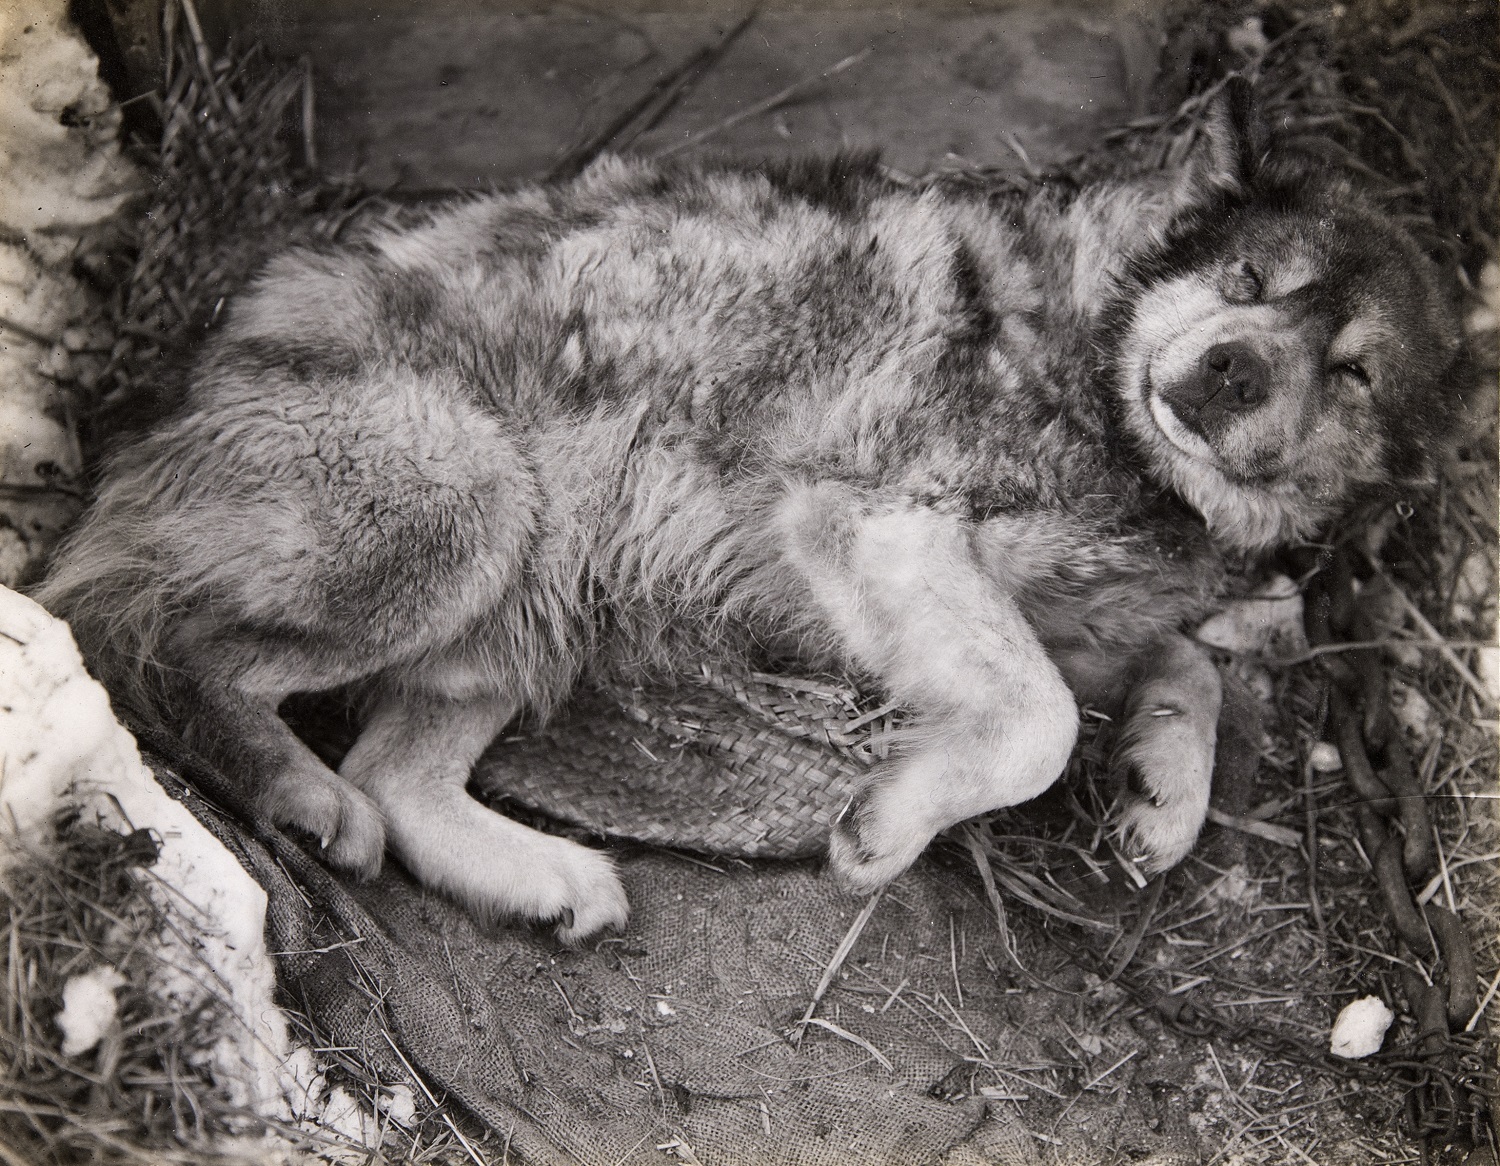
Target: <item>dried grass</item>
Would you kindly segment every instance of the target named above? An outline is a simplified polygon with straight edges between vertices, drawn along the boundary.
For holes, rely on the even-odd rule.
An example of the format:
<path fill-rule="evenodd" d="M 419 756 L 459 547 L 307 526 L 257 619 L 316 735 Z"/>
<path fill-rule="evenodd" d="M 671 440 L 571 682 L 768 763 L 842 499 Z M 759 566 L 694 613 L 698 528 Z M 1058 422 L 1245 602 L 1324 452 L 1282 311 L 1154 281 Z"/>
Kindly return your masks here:
<path fill-rule="evenodd" d="M 1140 874 L 1109 842 L 1112 724 L 1093 718 L 1064 783 L 1043 801 L 966 826 L 964 860 L 977 864 L 1009 951 L 1017 927 L 1047 937 L 1074 963 L 1127 990 L 1134 1012 L 1154 1016 L 1197 1047 L 1218 1086 L 1196 1089 L 1200 1133 L 1218 1163 L 1457 1161 L 1476 1145 L 1496 1150 L 1492 1105 L 1496 1090 L 1496 1046 L 1489 1016 L 1500 980 L 1500 856 L 1495 705 L 1477 670 L 1475 649 L 1495 642 L 1496 357 L 1493 334 L 1477 337 L 1468 429 L 1442 468 L 1436 492 L 1344 525 L 1332 544 L 1281 564 L 1305 580 L 1338 556 L 1353 562 L 1356 634 L 1290 659 L 1221 661 L 1225 668 L 1268 687 L 1267 731 L 1244 813 L 1216 812 L 1206 842 L 1198 854 L 1143 894 Z M 1370 2 L 1339 9 L 1289 11 L 1219 3 L 1187 11 L 1174 36 L 1180 68 L 1157 82 L 1157 113 L 1120 128 L 1100 150 L 1061 168 L 1073 179 L 1123 166 L 1159 166 L 1182 154 L 1220 80 L 1206 83 L 1194 43 L 1215 50 L 1252 15 L 1266 40 L 1238 65 L 1254 84 L 1262 115 L 1290 145 L 1347 170 L 1408 225 L 1472 295 L 1482 266 L 1496 262 L 1496 40 L 1493 13 L 1469 5 Z M 1339 775 L 1323 781 L 1308 762 L 1315 744 L 1338 738 L 1328 719 L 1330 691 L 1342 681 L 1362 695 L 1365 733 L 1390 766 L 1409 748 L 1421 803 L 1392 803 L 1408 860 L 1384 871 L 1387 891 L 1447 907 L 1456 937 L 1473 941 L 1473 963 L 1424 934 L 1437 916 L 1413 914 L 1418 951 L 1402 942 L 1361 833 L 1357 792 Z M 1356 1065 L 1327 1055 L 1327 1034 L 1339 1006 L 1374 991 L 1404 1014 L 1379 1057 Z M 1040 179 L 1026 166 L 943 171 L 922 181 L 1006 193 Z M 1429 984 L 1446 985 L 1450 1016 L 1440 1035 L 1420 1024 Z M 1252 1059 L 1240 1076 L 1225 1070 L 1218 1049 Z M 1393 696 L 1418 725 L 1415 733 L 1395 724 Z M 1437 872 L 1415 880 L 1424 852 L 1433 854 Z M 1018 914 L 1007 920 L 996 884 Z"/>
<path fill-rule="evenodd" d="M 6 842 L 21 849 L 0 878 L 0 899 L 6 913 L 0 931 L 8 968 L 0 998 L 0 1159 L 8 1165 L 52 1163 L 213 1163 L 249 1160 L 250 1153 L 234 1149 L 235 1139 L 246 1131 L 245 1118 L 207 1070 L 210 1051 L 226 1014 L 210 1000 L 186 1015 L 152 993 L 149 986 L 161 958 L 159 940 L 170 925 L 143 874 L 156 859 L 157 844 L 145 830 L 125 835 L 73 815 L 59 820 L 56 844 L 45 849 Z M 127 982 L 117 991 L 118 1019 L 96 1049 L 65 1057 L 55 1020 L 68 979 L 104 965 L 114 966 Z"/>
<path fill-rule="evenodd" d="M 69 811 L 58 819 L 54 837 L 46 846 L 5 840 L 7 867 L 0 875 L 0 943 L 6 975 L 0 987 L 0 1165 L 17 1166 L 87 1163 L 105 1166 L 222 1166 L 324 1158 L 342 1163 L 379 1160 L 366 1144 L 308 1122 L 293 1124 L 245 1111 L 212 1072 L 213 1048 L 227 1026 L 239 1023 L 211 993 L 188 1013 L 157 991 L 164 958 L 162 937 L 192 926 L 182 914 L 166 910 L 152 885 L 158 843 L 147 829 L 123 834 Z M 414 1119 L 400 1126 L 385 1116 L 394 1083 L 358 1050 L 330 1047 L 304 1012 L 289 1003 L 285 1010 L 297 1041 L 313 1051 L 330 1087 L 342 1086 L 372 1118 L 374 1142 L 389 1159 L 413 1164 L 505 1161 L 504 1146 L 463 1117 L 447 1111 L 433 1095 L 417 1096 Z M 105 965 L 115 967 L 126 983 L 115 992 L 119 1014 L 96 1048 L 73 1056 L 64 1055 L 56 1017 L 63 1007 L 63 987 L 71 978 Z M 209 984 L 215 971 L 205 962 L 176 969 Z M 175 959 L 191 958 L 192 942 L 171 944 Z"/>

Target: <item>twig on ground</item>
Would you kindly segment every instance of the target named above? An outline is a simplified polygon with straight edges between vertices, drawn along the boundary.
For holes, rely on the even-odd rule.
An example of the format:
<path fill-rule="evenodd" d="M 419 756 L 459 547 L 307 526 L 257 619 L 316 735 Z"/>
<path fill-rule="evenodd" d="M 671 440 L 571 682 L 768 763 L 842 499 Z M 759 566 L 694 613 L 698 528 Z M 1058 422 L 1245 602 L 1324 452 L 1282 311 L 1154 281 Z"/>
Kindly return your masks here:
<path fill-rule="evenodd" d="M 754 5 L 715 42 L 700 48 L 649 87 L 640 97 L 622 110 L 596 133 L 566 154 L 547 171 L 544 181 L 561 181 L 576 176 L 603 151 L 612 147 L 623 150 L 660 122 L 717 62 L 753 21 L 759 12 L 759 5 Z"/>
<path fill-rule="evenodd" d="M 205 89 L 214 104 L 222 107 L 225 96 L 213 82 L 214 72 L 207 45 L 196 8 L 193 0 L 176 0 L 187 22 L 197 62 L 203 78 Z"/>
<path fill-rule="evenodd" d="M 1036 977 L 1021 963 L 1010 932 L 1004 904 L 999 894 L 991 864 L 980 839 L 977 826 L 971 822 L 963 827 L 968 846 L 995 916 L 1002 950 L 1008 962 L 1014 970 L 1034 983 L 1039 983 Z"/>
<path fill-rule="evenodd" d="M 843 59 L 816 76 L 807 77 L 760 101 L 725 118 L 720 122 L 689 135 L 686 139 L 657 151 L 655 157 L 664 158 L 697 145 L 744 122 L 774 110 L 809 91 L 819 83 L 839 74 L 860 63 L 873 53 L 873 49 L 868 47 Z"/>
<path fill-rule="evenodd" d="M 1270 927 L 1239 937 L 1228 943 L 1221 945 L 1177 970 L 1184 972 L 1190 971 L 1209 963 L 1237 949 L 1258 941 L 1298 922 L 1297 917 L 1292 917 Z"/>
<path fill-rule="evenodd" d="M 1492 979 L 1481 1001 L 1463 1028 L 1463 1032 L 1470 1033 L 1474 1031 L 1484 1013 L 1500 989 L 1500 970 L 1497 970 L 1496 974 Z"/>
<path fill-rule="evenodd" d="M 643 1051 L 655 1090 L 661 1116 L 665 1121 L 666 1115 L 666 1094 L 648 1043 L 643 1036 L 641 1042 Z"/>
<path fill-rule="evenodd" d="M 469 1140 L 456 1125 L 444 1107 L 439 1102 L 423 1078 L 415 1069 L 390 1034 L 382 1030 L 381 1034 L 387 1044 L 406 1070 L 411 1080 L 415 1082 L 422 1091 L 435 1111 L 441 1113 L 441 1119 L 457 1139 L 476 1166 L 486 1166 L 484 1160 Z"/>
<path fill-rule="evenodd" d="M 1449 875 L 1461 868 L 1475 864 L 1500 862 L 1500 852 L 1493 852 L 1459 859 L 1446 863 L 1445 868 Z M 1444 871 L 1438 871 L 1417 896 L 1417 905 L 1426 905 L 1444 885 Z"/>
<path fill-rule="evenodd" d="M 1444 637 L 1427 619 L 1420 609 L 1395 579 L 1391 577 L 1382 564 L 1373 557 L 1367 555 L 1366 559 L 1376 573 L 1389 587 L 1415 624 L 1443 656 L 1456 673 L 1479 699 L 1481 708 L 1493 707 L 1495 703 L 1493 696 L 1485 685 L 1448 645 Z"/>
<path fill-rule="evenodd" d="M 821 1028 L 844 1040 L 856 1045 L 869 1053 L 889 1072 L 894 1073 L 895 1069 L 893 1063 L 882 1052 L 866 1039 L 824 1019 L 808 1017 L 804 1019 L 801 1024 Z"/>
<path fill-rule="evenodd" d="M 804 1015 L 789 1031 L 788 1036 L 794 1045 L 798 1044 L 805 1028 L 812 1020 L 817 1007 L 855 944 L 885 893 L 885 887 L 871 896 L 857 915 L 831 958 L 815 988 Z"/>
<path fill-rule="evenodd" d="M 1294 829 L 1222 811 L 1215 807 L 1210 807 L 1207 814 L 1208 821 L 1220 826 L 1258 837 L 1279 846 L 1295 849 L 1301 845 L 1304 835 Z"/>
<path fill-rule="evenodd" d="M 46 336 L 14 321 L 6 317 L 0 316 L 0 329 L 7 330 L 32 343 L 43 347 L 50 348 L 56 347 L 61 341 Z"/>
<path fill-rule="evenodd" d="M 945 1005 L 959 1029 L 969 1038 L 982 1057 L 988 1058 L 990 1054 L 989 1047 L 972 1030 L 952 1003 L 939 991 L 934 997 L 935 1001 L 940 1002 Z"/>
<path fill-rule="evenodd" d="M 1396 648 L 1418 650 L 1450 650 L 1458 648 L 1478 648 L 1494 646 L 1494 640 L 1457 639 L 1417 640 L 1405 637 L 1387 637 L 1368 640 L 1321 644 L 1302 652 L 1285 656 L 1265 656 L 1252 653 L 1230 652 L 1231 656 L 1245 659 L 1269 668 L 1294 667 L 1328 655 L 1377 649 Z"/>
<path fill-rule="evenodd" d="M 949 913 L 950 963 L 958 1007 L 963 1008 L 963 991 L 958 966 L 957 946 L 955 940 L 955 926 L 953 914 Z"/>
<path fill-rule="evenodd" d="M 1135 1049 L 1126 1054 L 1090 1080 L 1082 1087 L 1085 1092 L 1094 1088 L 1121 1067 L 1138 1055 L 1141 1050 Z"/>
<path fill-rule="evenodd" d="M 1155 917 L 1156 911 L 1161 899 L 1166 880 L 1164 876 L 1158 876 L 1153 885 L 1145 903 L 1141 907 L 1140 914 L 1136 924 L 1126 936 L 1123 949 L 1104 980 L 1108 982 L 1115 980 L 1133 960 L 1146 933 Z"/>

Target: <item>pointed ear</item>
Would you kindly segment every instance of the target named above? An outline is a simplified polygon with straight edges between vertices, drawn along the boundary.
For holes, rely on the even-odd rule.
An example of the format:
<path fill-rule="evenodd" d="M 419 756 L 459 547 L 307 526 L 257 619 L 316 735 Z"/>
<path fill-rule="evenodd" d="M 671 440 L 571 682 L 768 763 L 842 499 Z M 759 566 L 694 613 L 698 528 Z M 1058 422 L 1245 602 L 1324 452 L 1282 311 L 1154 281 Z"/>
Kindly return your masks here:
<path fill-rule="evenodd" d="M 1183 167 L 1178 186 L 1178 200 L 1185 205 L 1196 205 L 1207 201 L 1216 194 L 1240 192 L 1250 182 L 1259 166 L 1264 147 L 1255 116 L 1252 87 L 1246 79 L 1236 74 L 1229 77 L 1221 89 L 1210 100 L 1196 127 Z"/>

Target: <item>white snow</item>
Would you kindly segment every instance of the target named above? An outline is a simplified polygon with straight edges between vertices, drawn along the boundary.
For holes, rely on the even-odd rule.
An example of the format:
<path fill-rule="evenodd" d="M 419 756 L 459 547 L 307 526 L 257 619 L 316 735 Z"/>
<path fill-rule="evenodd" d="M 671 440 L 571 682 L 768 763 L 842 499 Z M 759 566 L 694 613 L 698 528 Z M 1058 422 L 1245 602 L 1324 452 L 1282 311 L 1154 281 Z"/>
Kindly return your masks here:
<path fill-rule="evenodd" d="M 342 1138 L 351 1144 L 351 1148 L 364 1147 L 370 1150 L 378 1149 L 382 1142 L 381 1133 L 375 1119 L 352 1094 L 340 1085 L 332 1088 L 328 1093 L 326 1102 L 316 1120 L 317 1128 Z M 340 1161 L 369 1161 L 368 1152 L 350 1157 L 338 1154 L 336 1149 L 328 1155 Z"/>
<path fill-rule="evenodd" d="M 98 60 L 67 22 L 67 0 L 10 0 L 0 6 L 0 43 L 7 46 L 4 68 L 0 70 L 0 121 L 7 129 L 0 141 L 0 220 L 15 231 L 78 229 L 101 222 L 114 214 L 141 185 L 135 169 L 121 154 L 117 138 L 121 116 L 107 87 L 97 78 Z M 69 106 L 80 115 L 67 125 L 58 113 Z"/>
<path fill-rule="evenodd" d="M 1478 650 L 1478 674 L 1485 684 L 1493 700 L 1500 702 L 1500 647 L 1486 646 Z"/>
<path fill-rule="evenodd" d="M 1330 1035 L 1330 1053 L 1345 1059 L 1362 1059 L 1379 1051 L 1385 1035 L 1394 1020 L 1394 1013 L 1378 997 L 1368 996 L 1353 1001 L 1342 1009 L 1335 1021 Z"/>
<path fill-rule="evenodd" d="M 169 928 L 149 991 L 179 1010 L 191 1009 L 212 993 L 225 997 L 233 1015 L 213 1051 L 213 1069 L 238 1103 L 265 1113 L 287 1113 L 284 1063 L 289 1055 L 285 1019 L 273 1002 L 274 970 L 264 944 L 266 895 L 184 805 L 169 797 L 141 761 L 134 739 L 113 717 L 105 690 L 87 674 L 68 628 L 26 597 L 0 586 L 0 869 L 21 858 L 22 850 L 5 842 L 13 834 L 33 846 L 46 846 L 53 816 L 65 804 L 79 804 L 89 816 L 120 830 L 152 828 L 162 842 L 160 856 L 147 875 L 162 906 L 178 919 L 177 935 Z"/>
<path fill-rule="evenodd" d="M 8 0 L 0 5 L 0 285 L 0 315 L 9 325 L 0 341 L 0 485 L 23 487 L 0 501 L 0 583 L 14 584 L 37 559 L 75 508 L 67 494 L 45 492 L 58 472 L 77 486 L 83 460 L 69 414 L 73 402 L 58 384 L 72 379 L 89 386 L 103 369 L 103 354 L 84 350 L 111 345 L 104 300 L 74 273 L 74 260 L 126 201 L 146 187 L 136 167 L 121 154 L 117 136 L 122 114 L 97 73 L 97 60 L 67 19 L 68 0 Z"/>
<path fill-rule="evenodd" d="M 409 1086 L 398 1084 L 389 1088 L 389 1092 L 377 1098 L 377 1106 L 388 1118 L 399 1125 L 406 1126 L 414 1120 L 416 1109 L 414 1096 Z"/>
<path fill-rule="evenodd" d="M 54 1019 L 64 1036 L 61 1051 L 68 1057 L 77 1056 L 94 1048 L 115 1022 L 118 1011 L 116 991 L 128 981 L 111 965 L 105 964 L 71 977 L 64 986 L 62 995 L 64 1007 Z"/>

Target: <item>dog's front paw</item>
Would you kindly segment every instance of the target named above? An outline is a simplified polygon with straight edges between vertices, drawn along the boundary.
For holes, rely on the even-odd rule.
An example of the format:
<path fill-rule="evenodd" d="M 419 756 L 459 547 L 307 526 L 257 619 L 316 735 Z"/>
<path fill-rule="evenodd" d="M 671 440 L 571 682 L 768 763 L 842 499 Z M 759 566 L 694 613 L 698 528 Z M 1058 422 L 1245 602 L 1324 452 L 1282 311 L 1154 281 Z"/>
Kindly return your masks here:
<path fill-rule="evenodd" d="M 1172 868 L 1191 852 L 1206 816 L 1206 797 L 1201 805 L 1186 799 L 1174 799 L 1160 805 L 1145 797 L 1130 793 L 1116 819 L 1117 833 L 1148 874 L 1157 874 Z"/>
<path fill-rule="evenodd" d="M 630 909 L 613 860 L 606 854 L 561 837 L 544 834 L 487 808 L 453 786 L 436 786 L 408 776 L 386 806 L 393 850 L 419 882 L 445 892 L 482 919 L 557 925 L 558 939 L 574 945 L 608 928 L 624 928 Z"/>
<path fill-rule="evenodd" d="M 554 925 L 558 940 L 574 946 L 607 929 L 623 930 L 629 918 L 629 904 L 614 863 L 608 855 L 566 839 L 541 834 L 486 811 L 481 821 L 492 821 L 509 834 L 509 853 L 503 858 L 463 863 L 461 867 L 446 854 L 437 864 L 424 864 L 423 880 L 439 883 L 478 916 L 493 920 L 509 918 Z M 482 834 L 468 841 L 482 843 Z"/>
<path fill-rule="evenodd" d="M 1179 863 L 1191 851 L 1208 813 L 1215 745 L 1212 733 L 1178 712 L 1158 709 L 1138 715 L 1127 730 L 1127 740 L 1118 759 L 1130 777 L 1133 789 L 1126 791 L 1116 824 L 1118 834 L 1150 874 L 1160 873 Z"/>
<path fill-rule="evenodd" d="M 373 878 L 382 868 L 385 846 L 385 824 L 380 810 L 370 798 L 346 780 L 332 773 L 309 767 L 304 770 L 279 774 L 260 795 L 261 807 L 276 825 L 294 827 L 317 837 L 330 864 L 364 879 Z"/>
<path fill-rule="evenodd" d="M 868 894 L 884 886 L 908 868 L 927 846 L 935 832 L 901 810 L 897 786 L 877 781 L 857 794 L 832 830 L 829 846 L 829 869 L 839 884 L 856 893 Z"/>
<path fill-rule="evenodd" d="M 1212 660 L 1201 646 L 1180 637 L 1171 637 L 1158 646 L 1145 681 L 1132 693 L 1115 760 L 1116 769 L 1130 777 L 1133 789 L 1126 793 L 1116 823 L 1118 833 L 1149 873 L 1160 873 L 1179 863 L 1191 851 L 1208 813 L 1216 747 L 1216 727 L 1221 705 L 1221 681 Z"/>

